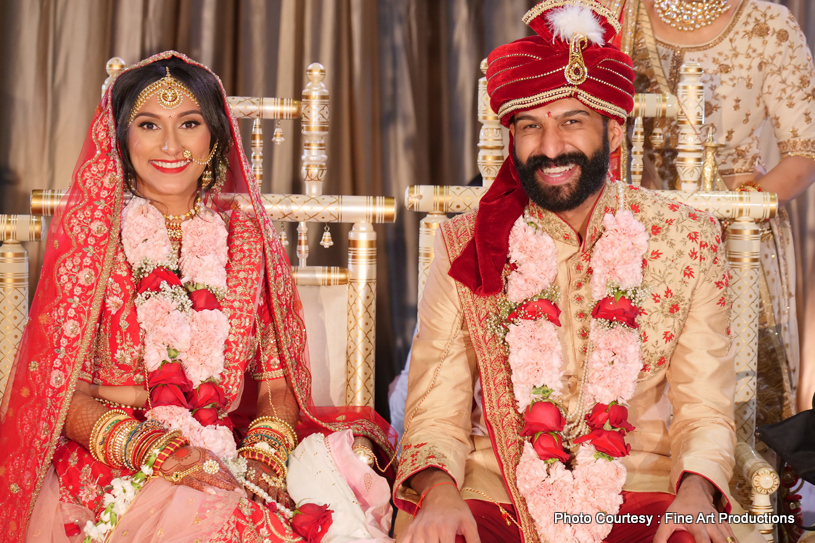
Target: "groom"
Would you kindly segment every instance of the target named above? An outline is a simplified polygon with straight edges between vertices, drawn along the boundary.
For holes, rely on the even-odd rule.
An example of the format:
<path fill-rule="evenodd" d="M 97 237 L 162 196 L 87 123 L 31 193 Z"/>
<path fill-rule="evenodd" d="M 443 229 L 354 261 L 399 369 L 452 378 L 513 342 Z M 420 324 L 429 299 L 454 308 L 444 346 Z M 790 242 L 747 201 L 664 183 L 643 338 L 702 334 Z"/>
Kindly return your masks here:
<path fill-rule="evenodd" d="M 608 43 L 619 29 L 612 12 L 594 0 L 545 1 L 530 11 L 524 20 L 538 35 L 500 47 L 490 54 L 487 80 L 492 106 L 511 133 L 511 154 L 477 210 L 442 224 L 419 312 L 420 325 L 414 341 L 405 420 L 405 436 L 394 495 L 396 505 L 415 517 L 400 536 L 405 543 L 451 543 L 459 535 L 469 543 L 561 541 L 656 542 L 763 541 L 753 527 L 720 522 L 719 512 L 742 512 L 727 491 L 734 463 L 734 367 L 730 352 L 728 280 L 719 224 L 707 215 L 635 187 L 608 182 L 610 154 L 624 141 L 623 123 L 633 104 L 633 72 L 630 58 Z"/>

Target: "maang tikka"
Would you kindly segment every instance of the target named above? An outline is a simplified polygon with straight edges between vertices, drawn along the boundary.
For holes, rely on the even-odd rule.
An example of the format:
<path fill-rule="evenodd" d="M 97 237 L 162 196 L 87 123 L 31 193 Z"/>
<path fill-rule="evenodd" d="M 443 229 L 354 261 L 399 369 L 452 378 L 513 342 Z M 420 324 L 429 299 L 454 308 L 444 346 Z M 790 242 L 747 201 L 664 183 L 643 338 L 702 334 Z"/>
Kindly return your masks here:
<path fill-rule="evenodd" d="M 147 86 L 139 95 L 132 110 L 128 123 L 129 126 L 145 103 L 148 100 L 154 95 L 158 93 L 157 101 L 159 105 L 166 109 L 174 109 L 182 104 L 184 96 L 188 97 L 195 105 L 200 107 L 194 95 L 184 84 L 172 77 L 169 67 L 165 67 L 166 75 L 161 79 Z"/>

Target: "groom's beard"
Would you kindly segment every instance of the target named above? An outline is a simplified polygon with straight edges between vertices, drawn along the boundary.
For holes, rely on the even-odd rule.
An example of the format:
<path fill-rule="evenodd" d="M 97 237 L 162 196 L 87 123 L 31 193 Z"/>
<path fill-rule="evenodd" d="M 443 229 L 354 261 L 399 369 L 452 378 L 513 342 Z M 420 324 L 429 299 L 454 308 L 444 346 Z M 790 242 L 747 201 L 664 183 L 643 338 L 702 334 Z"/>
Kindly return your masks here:
<path fill-rule="evenodd" d="M 610 147 L 607 132 L 603 131 L 603 146 L 589 158 L 580 151 L 562 154 L 553 159 L 540 155 L 530 155 L 525 164 L 521 162 L 513 147 L 513 159 L 523 187 L 529 198 L 539 207 L 554 212 L 568 211 L 577 208 L 600 189 L 605 181 L 609 167 L 610 155 Z M 561 185 L 548 185 L 537 179 L 537 171 L 542 168 L 576 165 L 581 169 L 577 180 Z"/>

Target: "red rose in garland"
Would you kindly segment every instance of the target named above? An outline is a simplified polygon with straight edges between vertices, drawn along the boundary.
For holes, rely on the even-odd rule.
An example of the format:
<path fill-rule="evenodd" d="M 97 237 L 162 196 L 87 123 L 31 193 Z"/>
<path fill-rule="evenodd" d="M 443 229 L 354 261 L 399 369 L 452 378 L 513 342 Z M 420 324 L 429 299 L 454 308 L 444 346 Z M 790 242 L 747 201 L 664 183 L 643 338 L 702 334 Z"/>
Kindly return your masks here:
<path fill-rule="evenodd" d="M 219 417 L 218 409 L 214 408 L 199 408 L 192 411 L 193 418 L 199 422 L 203 426 L 208 426 L 219 423 L 220 420 Z"/>
<path fill-rule="evenodd" d="M 187 377 L 180 362 L 165 362 L 156 370 L 149 373 L 148 378 L 148 383 L 151 388 L 160 385 L 175 385 L 183 392 L 190 392 L 192 389 L 192 384 Z"/>
<path fill-rule="evenodd" d="M 627 456 L 630 451 L 630 445 L 625 443 L 623 432 L 613 430 L 595 429 L 592 432 L 574 440 L 575 444 L 589 442 L 595 447 L 597 451 L 616 458 Z"/>
<path fill-rule="evenodd" d="M 309 543 L 320 543 L 328 530 L 333 523 L 332 510 L 329 510 L 327 505 L 320 506 L 312 503 L 305 503 L 296 509 L 290 525 L 294 531 Z"/>
<path fill-rule="evenodd" d="M 151 405 L 154 407 L 167 405 L 172 406 L 181 406 L 189 409 L 189 405 L 185 393 L 192 390 L 192 385 L 186 376 L 182 365 L 178 362 L 165 362 L 157 370 L 153 371 L 148 374 L 148 381 Z"/>
<path fill-rule="evenodd" d="M 623 296 L 617 299 L 613 296 L 608 296 L 598 302 L 592 312 L 592 317 L 598 319 L 603 319 L 623 324 L 633 329 L 637 329 L 638 325 L 635 318 L 639 315 L 640 309 L 631 302 L 631 300 Z"/>
<path fill-rule="evenodd" d="M 622 429 L 627 433 L 632 431 L 636 428 L 628 422 L 628 409 L 624 406 L 616 404 L 609 407 L 609 422 L 612 427 Z"/>
<path fill-rule="evenodd" d="M 174 385 L 159 385 L 155 386 L 151 386 L 150 393 L 150 401 L 153 408 L 161 406 L 180 406 L 189 409 L 189 405 L 185 396 L 178 386 Z"/>
<path fill-rule="evenodd" d="M 221 306 L 215 295 L 210 291 L 204 288 L 195 290 L 189 293 L 189 297 L 192 303 L 192 307 L 194 311 L 211 310 L 220 310 Z"/>
<path fill-rule="evenodd" d="M 594 429 L 604 429 L 607 422 L 610 427 L 623 430 L 624 435 L 636 428 L 628 422 L 628 409 L 624 406 L 614 403 L 610 407 L 609 405 L 597 403 L 590 414 L 586 415 L 587 424 Z"/>
<path fill-rule="evenodd" d="M 559 317 L 561 311 L 557 305 L 546 299 L 539 299 L 534 301 L 528 301 L 521 304 L 513 311 L 509 314 L 508 319 L 511 322 L 518 319 L 529 320 L 537 320 L 541 318 L 545 318 L 550 322 L 559 327 L 562 326 Z"/>
<path fill-rule="evenodd" d="M 561 432 L 565 425 L 565 420 L 560 410 L 554 403 L 547 401 L 539 401 L 532 404 L 526 411 L 524 415 L 524 420 L 525 424 L 521 434 L 524 436 L 530 436 L 540 432 Z"/>
<path fill-rule="evenodd" d="M 562 462 L 567 462 L 571 456 L 563 449 L 562 438 L 557 434 L 553 432 L 542 432 L 536 436 L 533 442 L 533 448 L 541 459 L 545 461 L 552 459 L 556 459 Z"/>
<path fill-rule="evenodd" d="M 591 413 L 587 414 L 586 417 L 587 424 L 592 428 L 603 428 L 609 419 L 608 408 L 606 404 L 597 403 L 594 407 Z"/>
<path fill-rule="evenodd" d="M 189 403 L 192 408 L 200 408 L 216 406 L 221 407 L 225 407 L 226 399 L 223 389 L 216 383 L 209 381 L 203 383 L 189 394 Z"/>
<path fill-rule="evenodd" d="M 147 291 L 154 292 L 160 291 L 162 282 L 166 282 L 170 286 L 183 286 L 177 275 L 167 268 L 162 266 L 156 268 L 146 276 L 141 279 L 138 285 L 138 293 L 140 294 Z"/>

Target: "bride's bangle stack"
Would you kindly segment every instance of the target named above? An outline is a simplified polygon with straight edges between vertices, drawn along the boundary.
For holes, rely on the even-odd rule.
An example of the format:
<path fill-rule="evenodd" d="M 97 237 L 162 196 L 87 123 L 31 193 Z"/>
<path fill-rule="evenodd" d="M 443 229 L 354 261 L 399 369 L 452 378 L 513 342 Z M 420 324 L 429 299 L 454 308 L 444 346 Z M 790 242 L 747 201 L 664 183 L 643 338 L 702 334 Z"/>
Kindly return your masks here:
<path fill-rule="evenodd" d="M 180 431 L 167 432 L 161 424 L 152 420 L 140 422 L 121 410 L 110 410 L 99 418 L 92 429 L 89 445 L 89 449 L 93 458 L 114 468 L 124 468 L 135 471 L 139 469 L 150 454 L 157 454 L 156 465 L 160 467 L 161 463 L 179 448 L 188 442 L 182 437 Z"/>
<path fill-rule="evenodd" d="M 278 484 L 272 486 L 283 486 L 287 473 L 286 465 L 288 460 L 288 456 L 297 444 L 295 432 L 291 425 L 276 417 L 259 417 L 252 422 L 238 452 L 244 458 L 258 461 L 269 467 L 278 478 L 273 480 Z"/>

